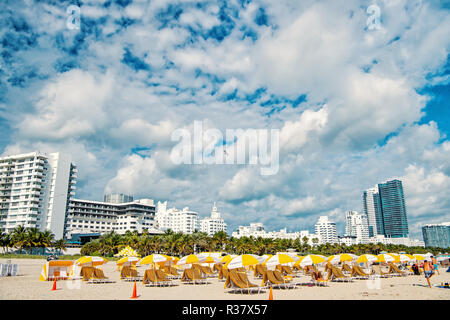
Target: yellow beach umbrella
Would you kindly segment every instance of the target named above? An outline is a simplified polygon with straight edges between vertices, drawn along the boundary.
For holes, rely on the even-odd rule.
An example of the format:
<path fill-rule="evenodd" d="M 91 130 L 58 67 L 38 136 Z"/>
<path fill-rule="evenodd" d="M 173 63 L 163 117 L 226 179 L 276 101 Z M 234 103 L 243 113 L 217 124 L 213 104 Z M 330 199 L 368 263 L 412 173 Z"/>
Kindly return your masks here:
<path fill-rule="evenodd" d="M 376 257 L 378 257 L 377 262 L 394 262 L 396 260 L 395 257 L 389 254 L 380 254 Z"/>
<path fill-rule="evenodd" d="M 75 264 L 79 265 L 83 265 L 88 264 L 94 266 L 101 265 L 108 262 L 108 260 L 102 257 L 92 256 L 85 256 L 80 258 L 75 261 Z"/>
<path fill-rule="evenodd" d="M 290 255 L 281 253 L 277 253 L 277 254 L 271 257 L 265 261 L 265 264 L 269 267 L 295 262 L 299 260 L 299 257 L 295 255 Z"/>
<path fill-rule="evenodd" d="M 198 263 L 200 262 L 200 258 L 196 255 L 192 254 L 182 257 L 177 263 L 177 265 L 182 265 L 187 264 Z"/>
<path fill-rule="evenodd" d="M 326 257 L 318 255 L 308 255 L 304 257 L 299 264 L 302 268 L 303 267 L 310 265 L 322 263 L 326 261 Z"/>
<path fill-rule="evenodd" d="M 249 254 L 243 254 L 232 259 L 224 265 L 225 268 L 230 269 L 234 269 L 248 266 L 253 265 L 259 264 L 264 262 L 263 258 L 257 255 Z"/>
<path fill-rule="evenodd" d="M 120 266 L 126 263 L 135 264 L 139 261 L 139 259 L 138 257 L 134 257 L 130 256 L 131 257 L 124 257 L 120 259 L 115 263 L 119 266 Z"/>
<path fill-rule="evenodd" d="M 236 255 L 227 255 L 223 257 L 222 257 L 220 261 L 220 262 L 225 264 L 234 258 L 238 256 Z"/>
<path fill-rule="evenodd" d="M 360 256 L 359 256 L 356 261 L 358 263 L 363 263 L 374 262 L 378 260 L 378 257 L 374 255 L 370 254 L 364 254 Z"/>
<path fill-rule="evenodd" d="M 166 255 L 160 254 L 153 254 L 142 258 L 139 262 L 140 266 L 141 265 L 164 262 L 172 259 L 171 257 Z"/>
<path fill-rule="evenodd" d="M 333 264 L 336 263 L 348 261 L 352 261 L 357 259 L 358 257 L 357 255 L 351 254 L 343 253 L 345 254 L 334 255 L 330 256 L 327 260 L 329 262 Z"/>
<path fill-rule="evenodd" d="M 426 259 L 428 258 L 424 256 L 419 254 L 415 254 L 413 255 L 414 257 L 417 261 L 421 261 Z"/>

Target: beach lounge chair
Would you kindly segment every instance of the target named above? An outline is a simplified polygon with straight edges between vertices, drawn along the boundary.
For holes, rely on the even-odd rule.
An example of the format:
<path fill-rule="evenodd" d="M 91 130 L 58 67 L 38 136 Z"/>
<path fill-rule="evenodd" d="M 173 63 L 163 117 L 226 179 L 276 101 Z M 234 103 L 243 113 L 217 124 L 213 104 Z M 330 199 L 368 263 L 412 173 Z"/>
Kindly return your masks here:
<path fill-rule="evenodd" d="M 264 274 L 263 276 L 262 283 L 263 286 L 267 286 L 277 288 L 295 288 L 295 284 L 291 283 L 291 280 L 284 279 L 284 278 L 281 272 L 277 270 L 267 270 Z"/>
<path fill-rule="evenodd" d="M 3 269 L 3 264 L 0 264 L 0 277 L 6 276 L 3 274 L 4 267 Z"/>
<path fill-rule="evenodd" d="M 200 284 L 207 284 L 206 278 L 202 275 L 198 269 L 190 268 L 192 269 L 185 269 L 181 277 L 181 281 L 185 283 Z"/>
<path fill-rule="evenodd" d="M 352 278 L 344 275 L 340 269 L 335 267 L 329 264 L 327 269 L 328 271 L 327 281 L 346 282 L 351 282 L 352 280 Z"/>
<path fill-rule="evenodd" d="M 209 266 L 200 266 L 202 273 L 207 277 L 215 277 L 214 273 L 213 272 Z"/>
<path fill-rule="evenodd" d="M 389 263 L 389 267 L 388 272 L 389 275 L 398 276 L 406 276 L 406 273 L 398 269 L 398 268 L 395 264 L 391 263 Z"/>
<path fill-rule="evenodd" d="M 192 269 L 197 270 L 201 276 L 202 278 L 206 278 L 207 276 L 207 275 L 202 268 L 202 266 L 198 264 L 192 264 Z"/>
<path fill-rule="evenodd" d="M 218 279 L 219 280 L 226 280 L 227 275 L 228 277 L 229 270 L 227 268 L 223 267 L 222 268 L 219 272 Z"/>
<path fill-rule="evenodd" d="M 172 280 L 167 278 L 166 273 L 162 270 L 156 270 L 156 276 L 158 281 L 164 286 L 171 286 L 175 285 Z"/>
<path fill-rule="evenodd" d="M 350 274 L 351 277 L 355 279 L 360 279 L 364 280 L 369 279 L 370 275 L 364 272 L 364 270 L 358 265 L 354 265 Z"/>
<path fill-rule="evenodd" d="M 161 281 L 158 280 L 158 277 L 155 269 L 149 269 L 145 270 L 142 282 L 145 286 L 160 286 L 162 285 Z"/>
<path fill-rule="evenodd" d="M 181 275 L 179 273 L 177 269 L 171 266 L 165 266 L 163 270 L 165 273 L 167 278 L 170 279 L 180 279 Z"/>
<path fill-rule="evenodd" d="M 213 272 L 215 272 L 220 273 L 220 272 L 223 267 L 224 266 L 220 263 L 215 263 L 213 267 Z"/>
<path fill-rule="evenodd" d="M 116 281 L 111 280 L 107 277 L 104 274 L 103 270 L 99 268 L 94 268 L 92 278 L 87 282 L 90 283 L 113 283 Z"/>
<path fill-rule="evenodd" d="M 7 267 L 7 276 L 11 276 L 12 272 L 12 267 L 13 265 L 12 264 L 8 264 Z"/>
<path fill-rule="evenodd" d="M 343 263 L 341 269 L 342 273 L 350 273 L 352 272 L 352 268 L 347 264 Z"/>
<path fill-rule="evenodd" d="M 323 279 L 322 273 L 319 271 L 317 272 L 311 272 L 311 282 L 313 285 L 320 286 L 324 286 L 322 287 L 328 286 L 327 283 L 328 283 L 328 279 Z"/>
<path fill-rule="evenodd" d="M 121 272 L 120 277 L 122 280 L 129 281 L 133 281 L 140 280 L 140 278 L 137 270 L 129 266 L 123 266 Z"/>
<path fill-rule="evenodd" d="M 240 278 L 238 274 L 238 273 L 234 271 L 230 271 L 227 276 L 224 287 L 226 289 L 231 289 L 227 292 L 232 293 L 230 292 L 236 293 L 234 292 L 249 293 L 253 293 L 255 292 L 260 293 L 262 289 L 267 288 L 262 286 L 258 286 L 248 281 L 243 281 L 241 276 Z"/>
<path fill-rule="evenodd" d="M 294 273 L 291 267 L 289 266 L 281 266 L 281 273 L 284 275 L 293 275 Z"/>
<path fill-rule="evenodd" d="M 389 277 L 388 273 L 383 272 L 380 265 L 372 265 L 371 271 L 371 275 L 379 276 L 380 277 L 385 278 Z"/>
<path fill-rule="evenodd" d="M 12 268 L 12 272 L 11 275 L 13 276 L 17 276 L 18 274 L 18 264 L 13 264 Z"/>
<path fill-rule="evenodd" d="M 82 280 L 84 281 L 88 281 L 92 278 L 93 278 L 94 271 L 94 267 L 82 267 L 81 270 L 80 275 L 82 276 Z"/>
<path fill-rule="evenodd" d="M 258 263 L 255 267 L 253 277 L 256 278 L 263 278 L 264 274 L 267 270 L 267 267 L 263 265 L 259 264 Z"/>

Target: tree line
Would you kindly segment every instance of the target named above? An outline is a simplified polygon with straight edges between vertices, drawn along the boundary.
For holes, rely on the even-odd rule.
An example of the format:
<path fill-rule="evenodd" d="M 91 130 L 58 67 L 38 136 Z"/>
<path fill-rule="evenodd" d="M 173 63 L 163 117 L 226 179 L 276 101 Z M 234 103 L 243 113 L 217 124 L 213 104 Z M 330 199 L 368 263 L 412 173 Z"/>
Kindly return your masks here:
<path fill-rule="evenodd" d="M 195 232 L 191 234 L 176 233 L 168 229 L 163 235 L 151 235 L 146 232 L 141 234 L 129 231 L 122 235 L 112 232 L 103 235 L 96 239 L 84 244 L 81 250 L 82 255 L 112 256 L 128 245 L 134 249 L 142 256 L 158 253 L 174 256 L 181 256 L 201 252 L 223 251 L 232 254 L 239 254 L 250 253 L 259 255 L 268 254 L 273 254 L 293 249 L 303 255 L 310 254 L 333 255 L 343 253 L 352 253 L 358 255 L 367 253 L 376 254 L 383 252 L 404 252 L 410 254 L 431 252 L 436 255 L 447 250 L 442 248 L 428 247 L 408 247 L 403 245 L 383 244 L 360 244 L 347 246 L 344 244 L 332 243 L 320 244 L 315 243 L 311 246 L 307 237 L 293 239 L 276 239 L 257 237 L 247 237 L 235 238 L 222 231 L 210 236 L 202 232 Z"/>
<path fill-rule="evenodd" d="M 48 230 L 44 231 L 41 231 L 36 228 L 27 228 L 22 226 L 18 226 L 9 233 L 0 232 L 0 245 L 3 249 L 3 253 L 9 253 L 11 248 L 16 248 L 19 252 L 17 253 L 25 253 L 30 254 L 35 253 L 44 254 L 46 248 L 54 248 L 60 252 L 66 249 L 67 242 L 64 239 L 56 240 L 54 234 Z"/>

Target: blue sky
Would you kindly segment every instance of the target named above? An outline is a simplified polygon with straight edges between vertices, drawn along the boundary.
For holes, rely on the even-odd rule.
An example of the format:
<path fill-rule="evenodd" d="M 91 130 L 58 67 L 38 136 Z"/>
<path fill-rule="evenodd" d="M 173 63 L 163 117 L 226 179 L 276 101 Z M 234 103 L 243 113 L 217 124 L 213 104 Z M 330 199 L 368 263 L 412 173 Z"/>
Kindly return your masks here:
<path fill-rule="evenodd" d="M 262 221 L 268 229 L 311 230 L 320 215 L 328 215 L 338 223 L 338 232 L 343 233 L 345 210 L 362 211 L 362 191 L 388 179 L 400 178 L 404 183 L 410 229 L 412 236 L 421 238 L 420 227 L 425 223 L 449 221 L 450 153 L 449 68 L 450 22 L 448 2 L 419 0 L 335 1 L 260 0 L 198 1 L 131 0 L 111 1 L 23 1 L 0 2 L 0 152 L 4 155 L 37 150 L 44 152 L 69 152 L 79 167 L 77 197 L 100 200 L 104 192 L 121 192 L 168 202 L 168 206 L 189 207 L 206 217 L 216 201 L 232 231 L 239 225 Z M 170 159 L 172 131 L 179 128 L 192 129 L 195 120 L 202 120 L 205 127 L 220 129 L 280 129 L 280 170 L 275 176 L 261 176 L 259 167 L 240 165 L 175 165 Z M 80 30 L 67 28 L 69 5 L 77 5 L 81 11 Z M 367 8 L 373 4 L 380 6 L 380 28 L 369 29 Z"/>

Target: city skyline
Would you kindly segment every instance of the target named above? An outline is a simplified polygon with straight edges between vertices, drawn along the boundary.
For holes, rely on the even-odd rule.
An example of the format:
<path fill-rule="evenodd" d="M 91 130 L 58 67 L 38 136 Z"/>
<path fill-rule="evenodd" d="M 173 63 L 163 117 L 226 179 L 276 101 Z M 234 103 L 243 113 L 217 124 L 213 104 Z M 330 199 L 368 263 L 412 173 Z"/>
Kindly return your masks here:
<path fill-rule="evenodd" d="M 104 194 L 121 193 L 163 201 L 180 208 L 187 206 L 203 214 L 209 212 L 212 201 L 217 201 L 230 230 L 257 220 L 272 230 L 284 228 L 313 230 L 318 217 L 326 215 L 336 223 L 339 235 L 344 233 L 345 211 L 363 212 L 361 193 L 379 182 L 397 179 L 403 182 L 410 238 L 420 238 L 425 223 L 440 223 L 450 220 L 450 140 L 449 38 L 450 12 L 440 1 L 420 1 L 418 7 L 411 7 L 408 1 L 378 1 L 381 16 L 376 25 L 369 23 L 368 2 L 353 0 L 338 4 L 334 1 L 257 1 L 158 1 L 77 1 L 80 10 L 79 25 L 74 25 L 67 10 L 73 1 L 6 1 L 0 3 L 0 125 L 0 155 L 5 156 L 39 150 L 46 153 L 58 151 L 71 155 L 79 170 L 76 193 L 79 198 L 101 200 Z M 223 133 L 228 129 L 279 130 L 279 164 L 276 174 L 263 177 L 260 165 L 174 164 L 170 155 L 177 142 L 170 139 L 174 131 L 193 132 L 196 121 L 201 121 L 204 129 L 216 129 Z"/>

